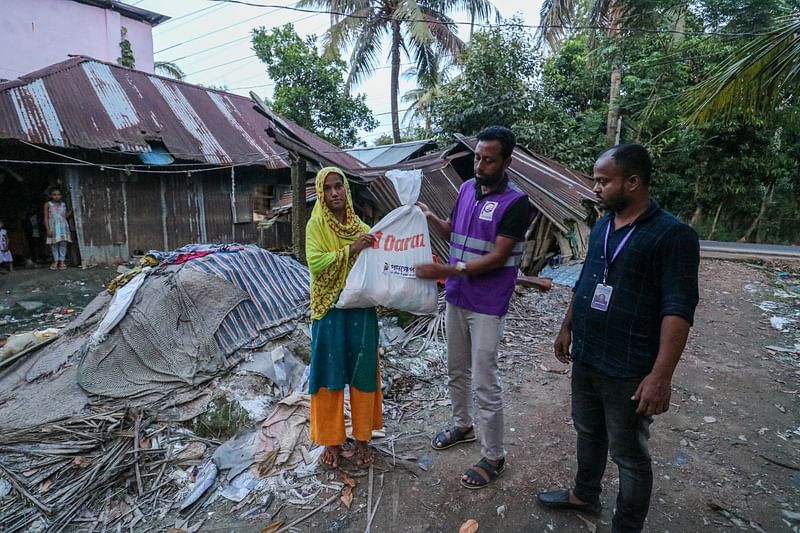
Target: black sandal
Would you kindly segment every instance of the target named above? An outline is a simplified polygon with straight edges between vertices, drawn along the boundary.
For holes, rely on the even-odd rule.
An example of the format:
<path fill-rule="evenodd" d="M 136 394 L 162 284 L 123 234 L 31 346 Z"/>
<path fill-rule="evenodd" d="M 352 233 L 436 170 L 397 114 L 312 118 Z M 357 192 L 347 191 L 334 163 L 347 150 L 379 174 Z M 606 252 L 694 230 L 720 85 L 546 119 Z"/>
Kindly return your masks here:
<path fill-rule="evenodd" d="M 459 444 L 473 442 L 477 440 L 473 426 L 472 426 L 464 430 L 454 427 L 439 432 L 431 441 L 431 447 L 437 451 L 444 450 Z M 471 437 L 465 436 L 470 433 L 472 433 Z"/>
<path fill-rule="evenodd" d="M 464 474 L 469 478 L 476 483 L 467 483 L 463 478 L 460 480 L 462 486 L 468 489 L 475 490 L 484 488 L 499 477 L 500 474 L 505 470 L 506 464 L 505 458 L 501 459 L 497 466 L 490 464 L 487 459 L 482 457 L 478 463 L 473 467 L 478 467 L 484 470 L 490 478 L 485 479 L 482 475 L 472 468 L 468 469 Z"/>

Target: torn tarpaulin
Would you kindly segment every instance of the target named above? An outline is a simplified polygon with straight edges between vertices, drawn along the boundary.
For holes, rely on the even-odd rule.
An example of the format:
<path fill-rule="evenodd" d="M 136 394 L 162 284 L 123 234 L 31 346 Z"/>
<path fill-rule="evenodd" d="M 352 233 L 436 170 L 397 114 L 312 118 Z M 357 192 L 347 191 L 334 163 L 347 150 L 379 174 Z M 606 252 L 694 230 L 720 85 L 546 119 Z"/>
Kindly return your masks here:
<path fill-rule="evenodd" d="M 227 479 L 233 479 L 255 463 L 258 463 L 260 476 L 273 475 L 293 468 L 303 460 L 302 446 L 310 445 L 308 432 L 310 409 L 310 397 L 304 394 L 295 394 L 279 402 L 268 418 L 261 423 L 261 427 L 256 432 L 249 432 L 226 441 L 215 451 L 213 459 L 220 471 L 228 471 Z"/>
<path fill-rule="evenodd" d="M 269 352 L 253 352 L 253 360 L 245 362 L 239 365 L 237 369 L 258 374 L 270 379 L 281 390 L 281 397 L 285 396 L 291 391 L 302 391 L 307 381 L 307 366 L 296 358 L 285 346 L 280 346 Z"/>

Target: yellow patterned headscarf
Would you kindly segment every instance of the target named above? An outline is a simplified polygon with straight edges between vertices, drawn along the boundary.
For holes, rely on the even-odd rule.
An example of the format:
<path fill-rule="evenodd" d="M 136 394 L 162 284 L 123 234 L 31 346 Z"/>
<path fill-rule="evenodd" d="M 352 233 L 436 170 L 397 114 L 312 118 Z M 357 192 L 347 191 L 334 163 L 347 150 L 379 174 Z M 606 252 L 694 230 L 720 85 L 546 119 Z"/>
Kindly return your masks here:
<path fill-rule="evenodd" d="M 355 260 L 349 253 L 349 247 L 360 235 L 369 231 L 369 227 L 360 220 L 353 208 L 352 198 L 348 182 L 342 170 L 335 167 L 324 167 L 317 174 L 315 184 L 317 199 L 307 226 L 306 237 L 306 256 L 311 276 L 311 303 L 312 319 L 321 319 L 335 303 L 345 284 L 347 276 Z M 345 223 L 340 222 L 324 202 L 324 183 L 327 176 L 332 173 L 342 176 L 346 197 L 346 208 Z"/>

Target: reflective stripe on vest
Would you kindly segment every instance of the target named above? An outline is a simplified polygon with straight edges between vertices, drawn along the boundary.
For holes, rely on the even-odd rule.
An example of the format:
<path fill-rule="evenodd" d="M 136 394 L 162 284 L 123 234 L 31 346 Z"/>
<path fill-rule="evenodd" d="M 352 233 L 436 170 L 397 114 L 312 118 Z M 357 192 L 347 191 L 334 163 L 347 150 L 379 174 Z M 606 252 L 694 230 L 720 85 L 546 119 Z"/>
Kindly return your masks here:
<path fill-rule="evenodd" d="M 452 233 L 451 238 L 452 243 L 463 245 L 464 247 L 482 251 L 485 252 L 491 252 L 494 248 L 494 242 L 484 240 L 472 237 L 465 236 L 457 233 Z"/>
<path fill-rule="evenodd" d="M 466 236 L 458 233 L 453 232 L 451 235 L 451 244 L 461 245 L 464 248 L 470 248 L 488 253 L 494 250 L 495 242 Z M 513 249 L 514 251 L 520 253 L 524 250 L 525 242 L 521 241 L 517 241 Z"/>
<path fill-rule="evenodd" d="M 461 235 L 453 234 L 452 241 L 449 251 L 450 256 L 466 262 L 478 259 L 490 252 L 494 249 L 494 243 L 491 243 L 491 248 L 484 249 L 484 253 L 477 253 L 466 250 L 459 246 L 458 240 L 469 241 L 473 241 L 480 243 L 488 244 L 488 242 L 479 239 L 465 238 Z M 523 250 L 524 252 L 525 242 L 519 241 L 514 246 L 511 254 L 504 264 L 503 267 L 518 267 L 521 263 Z M 469 248 L 480 249 L 476 246 L 470 245 Z"/>

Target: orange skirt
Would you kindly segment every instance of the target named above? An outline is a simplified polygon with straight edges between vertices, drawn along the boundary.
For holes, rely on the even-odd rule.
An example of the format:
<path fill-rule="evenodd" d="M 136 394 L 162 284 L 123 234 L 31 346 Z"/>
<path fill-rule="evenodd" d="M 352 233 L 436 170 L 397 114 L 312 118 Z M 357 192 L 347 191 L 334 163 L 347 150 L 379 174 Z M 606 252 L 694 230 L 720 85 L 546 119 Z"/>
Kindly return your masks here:
<path fill-rule="evenodd" d="M 311 395 L 310 428 L 310 437 L 315 443 L 325 446 L 334 446 L 343 444 L 346 440 L 344 409 L 344 390 L 330 390 L 326 388 L 320 388 L 316 394 Z M 353 437 L 359 441 L 370 441 L 372 437 L 372 431 L 383 427 L 381 382 L 379 371 L 377 391 L 373 392 L 366 392 L 350 387 L 350 408 L 352 421 Z"/>

